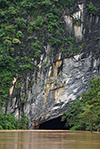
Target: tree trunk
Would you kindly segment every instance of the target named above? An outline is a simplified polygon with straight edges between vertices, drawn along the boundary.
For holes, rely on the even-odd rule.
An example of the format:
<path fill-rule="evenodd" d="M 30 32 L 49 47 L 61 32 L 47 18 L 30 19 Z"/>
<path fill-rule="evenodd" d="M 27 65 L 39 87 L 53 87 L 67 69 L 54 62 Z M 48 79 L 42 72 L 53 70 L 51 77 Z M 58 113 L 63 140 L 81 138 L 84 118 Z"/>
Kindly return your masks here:
<path fill-rule="evenodd" d="M 84 122 L 83 125 L 83 130 L 86 130 L 86 127 Z"/>
<path fill-rule="evenodd" d="M 6 99 L 6 101 L 5 112 L 7 115 L 7 111 L 9 99 Z"/>
<path fill-rule="evenodd" d="M 93 125 L 94 121 L 92 124 L 91 122 L 91 132 L 92 134 Z"/>

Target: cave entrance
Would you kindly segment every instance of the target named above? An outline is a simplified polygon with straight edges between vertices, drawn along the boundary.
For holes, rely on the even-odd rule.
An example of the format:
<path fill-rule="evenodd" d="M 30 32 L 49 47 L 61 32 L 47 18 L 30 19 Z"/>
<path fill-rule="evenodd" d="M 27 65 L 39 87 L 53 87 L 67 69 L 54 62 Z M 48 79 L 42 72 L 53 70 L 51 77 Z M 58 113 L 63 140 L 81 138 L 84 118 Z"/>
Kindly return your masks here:
<path fill-rule="evenodd" d="M 61 119 L 61 115 L 60 117 L 50 120 L 39 125 L 39 129 L 43 129 L 56 130 L 66 130 L 67 128 L 67 130 L 70 128 L 65 127 L 65 122 L 62 122 Z"/>

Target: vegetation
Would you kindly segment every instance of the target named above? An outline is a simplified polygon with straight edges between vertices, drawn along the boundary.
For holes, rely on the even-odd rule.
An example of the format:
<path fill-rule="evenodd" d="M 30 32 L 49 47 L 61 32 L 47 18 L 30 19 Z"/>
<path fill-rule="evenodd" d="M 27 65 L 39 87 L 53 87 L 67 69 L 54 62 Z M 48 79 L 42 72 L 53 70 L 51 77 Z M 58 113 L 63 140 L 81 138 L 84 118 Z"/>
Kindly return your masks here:
<path fill-rule="evenodd" d="M 26 114 L 21 114 L 21 120 L 19 121 L 16 120 L 13 114 L 0 113 L 0 128 L 1 130 L 6 129 L 10 129 L 8 130 L 15 129 L 28 129 L 29 120 L 28 119 L 25 115 Z"/>
<path fill-rule="evenodd" d="M 100 78 L 95 78 L 97 79 L 92 78 L 90 81 L 91 85 L 90 84 L 90 88 L 87 93 L 83 93 L 79 99 L 77 99 L 72 103 L 70 105 L 68 109 L 68 112 L 64 112 L 64 115 L 62 117 L 62 121 L 66 120 L 66 126 L 68 126 L 72 128 L 70 129 L 77 130 L 91 130 L 92 133 L 92 130 L 98 130 L 96 129 L 100 128 Z"/>
<path fill-rule="evenodd" d="M 28 117 L 24 114 L 22 112 L 21 116 L 21 120 L 19 122 L 19 129 L 28 129 L 29 121 Z"/>
<path fill-rule="evenodd" d="M 87 5 L 88 7 L 89 13 L 93 14 L 94 15 L 100 14 L 100 7 L 98 7 L 94 6 L 92 2 L 91 2 Z"/>

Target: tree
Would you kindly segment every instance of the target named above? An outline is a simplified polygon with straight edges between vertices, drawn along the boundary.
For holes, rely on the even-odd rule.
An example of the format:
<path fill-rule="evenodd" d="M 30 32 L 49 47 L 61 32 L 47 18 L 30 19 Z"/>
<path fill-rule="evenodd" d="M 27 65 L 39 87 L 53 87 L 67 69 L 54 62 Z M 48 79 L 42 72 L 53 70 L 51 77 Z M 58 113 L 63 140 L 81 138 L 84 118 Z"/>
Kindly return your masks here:
<path fill-rule="evenodd" d="M 90 129 L 92 133 L 93 125 L 93 124 L 97 122 L 99 119 L 100 121 L 100 78 L 95 78 L 97 79 L 92 78 L 90 81 L 91 85 L 90 84 L 90 88 L 87 93 L 83 93 L 81 97 L 83 98 L 81 100 L 87 104 L 85 105 L 87 106 L 83 107 L 82 108 L 84 112 L 79 114 L 80 120 L 81 121 L 89 122 L 91 125 L 91 129 Z"/>
<path fill-rule="evenodd" d="M 75 101 L 74 99 L 74 102 L 70 104 L 69 108 L 68 106 L 68 111 L 66 112 L 64 112 L 63 117 L 62 115 L 61 121 L 65 121 L 66 119 L 66 124 L 65 122 L 66 127 L 72 127 L 72 129 L 85 129 L 84 126 L 84 122 L 80 123 L 82 122 L 79 122 L 79 118 L 78 115 L 80 112 L 81 114 L 83 110 L 82 107 L 84 105 L 83 101 L 82 103 L 80 99 L 76 99 Z"/>
<path fill-rule="evenodd" d="M 98 99 L 98 94 L 100 91 L 100 78 L 93 79 L 95 78 L 93 76 L 92 79 L 88 82 L 92 83 L 90 84 L 90 88 L 87 93 L 83 93 L 81 96 L 82 100 L 81 98 L 82 102 L 86 102 L 90 105 L 96 103 L 95 98 L 96 100 L 96 96 Z"/>
<path fill-rule="evenodd" d="M 100 108 L 99 111 L 97 107 L 94 107 L 94 105 L 90 105 L 88 104 L 84 107 L 83 108 L 84 112 L 79 114 L 78 116 L 80 119 L 80 121 L 84 122 L 84 120 L 86 124 L 87 123 L 89 122 L 91 126 L 90 132 L 91 131 L 92 133 L 93 125 L 93 124 L 99 120 L 100 119 L 99 115 L 100 117 L 100 111 L 99 113 Z"/>

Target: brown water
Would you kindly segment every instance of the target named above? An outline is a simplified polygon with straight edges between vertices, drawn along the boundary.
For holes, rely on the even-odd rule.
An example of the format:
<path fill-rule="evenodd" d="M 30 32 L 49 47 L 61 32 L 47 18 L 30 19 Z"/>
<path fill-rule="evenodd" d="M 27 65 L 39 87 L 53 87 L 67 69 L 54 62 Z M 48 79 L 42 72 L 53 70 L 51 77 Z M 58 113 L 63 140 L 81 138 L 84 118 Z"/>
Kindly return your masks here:
<path fill-rule="evenodd" d="M 100 133 L 93 132 L 93 133 L 88 132 L 76 131 L 53 131 L 38 130 L 34 131 L 0 131 L 0 149 L 100 149 Z"/>

